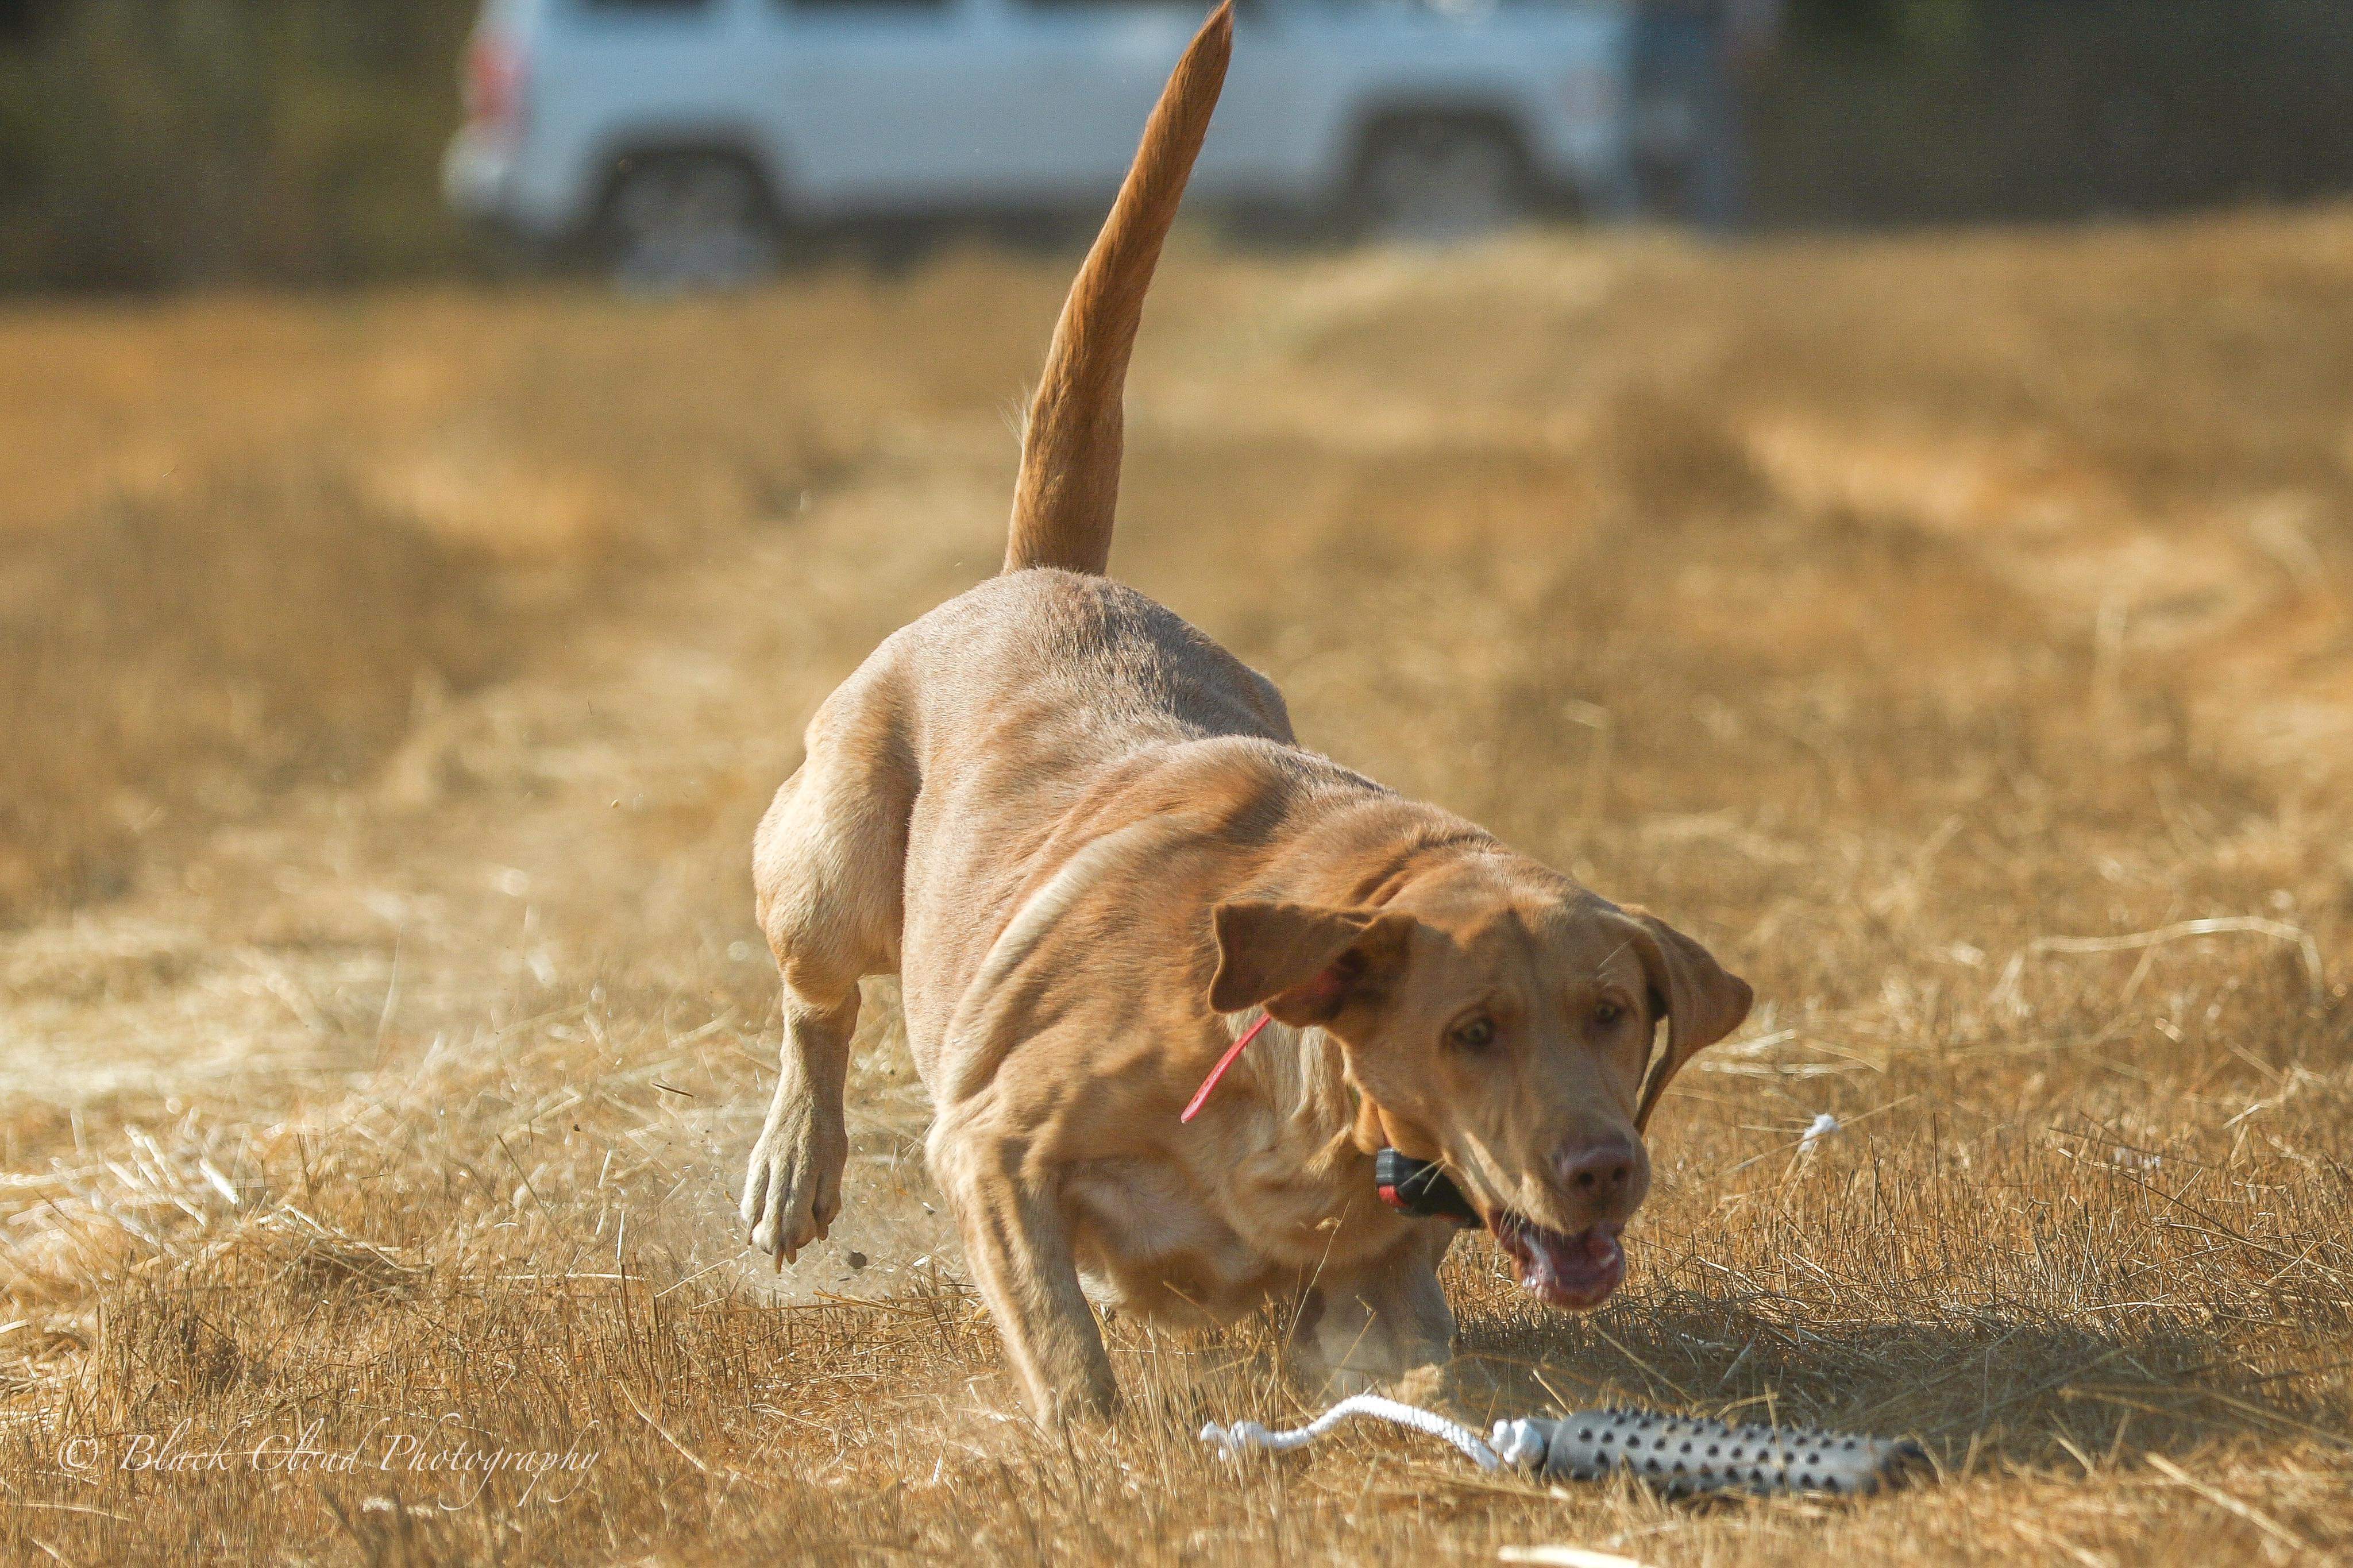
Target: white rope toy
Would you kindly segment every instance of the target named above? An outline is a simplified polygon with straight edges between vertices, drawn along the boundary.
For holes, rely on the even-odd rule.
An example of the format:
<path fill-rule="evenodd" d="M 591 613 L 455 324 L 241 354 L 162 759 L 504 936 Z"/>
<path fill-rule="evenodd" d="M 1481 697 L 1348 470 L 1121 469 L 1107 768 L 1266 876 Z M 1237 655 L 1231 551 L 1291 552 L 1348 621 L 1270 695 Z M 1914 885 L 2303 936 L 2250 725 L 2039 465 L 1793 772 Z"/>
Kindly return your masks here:
<path fill-rule="evenodd" d="M 1305 1426 L 1277 1433 L 1256 1422 L 1242 1421 L 1229 1428 L 1211 1421 L 1201 1429 L 1200 1440 L 1216 1446 L 1230 1459 L 1251 1448 L 1284 1453 L 1308 1446 L 1352 1415 L 1366 1415 L 1393 1423 L 1445 1440 L 1485 1470 L 1525 1468 L 1544 1458 L 1546 1439 L 1535 1423 L 1527 1420 L 1498 1421 L 1493 1428 L 1490 1442 L 1482 1442 L 1471 1429 L 1430 1411 L 1376 1394 L 1357 1394 L 1342 1400 Z"/>

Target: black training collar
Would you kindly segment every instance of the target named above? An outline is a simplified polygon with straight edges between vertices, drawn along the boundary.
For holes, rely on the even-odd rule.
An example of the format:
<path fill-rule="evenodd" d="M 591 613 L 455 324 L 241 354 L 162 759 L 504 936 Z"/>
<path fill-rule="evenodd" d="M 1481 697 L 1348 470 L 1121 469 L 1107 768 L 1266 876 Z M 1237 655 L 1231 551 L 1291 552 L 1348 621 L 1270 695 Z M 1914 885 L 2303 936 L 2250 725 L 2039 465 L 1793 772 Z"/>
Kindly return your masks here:
<path fill-rule="evenodd" d="M 1439 1163 L 1415 1161 L 1392 1147 L 1384 1147 L 1375 1155 L 1375 1181 L 1381 1200 L 1396 1209 L 1417 1217 L 1446 1217 L 1465 1227 L 1477 1227 L 1484 1222 Z"/>

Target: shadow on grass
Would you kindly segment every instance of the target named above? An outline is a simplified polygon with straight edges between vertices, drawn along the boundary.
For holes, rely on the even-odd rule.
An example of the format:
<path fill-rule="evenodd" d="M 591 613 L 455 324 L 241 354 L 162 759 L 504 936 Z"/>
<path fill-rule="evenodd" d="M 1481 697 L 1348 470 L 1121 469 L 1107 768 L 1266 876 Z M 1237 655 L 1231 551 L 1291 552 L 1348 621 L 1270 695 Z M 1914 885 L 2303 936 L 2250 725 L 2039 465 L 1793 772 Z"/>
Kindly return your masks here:
<path fill-rule="evenodd" d="M 1987 1456 L 2030 1467 L 2187 1451 L 2227 1436 L 2308 1439 L 2353 1447 L 2342 1412 L 2310 1389 L 2317 1375 L 2344 1358 L 2314 1342 L 2295 1350 L 2289 1334 L 2263 1359 L 2226 1335 L 2181 1320 L 2110 1331 L 2021 1311 L 1978 1310 L 1968 1321 L 1807 1322 L 1786 1310 L 1767 1313 L 1739 1300 L 1671 1290 L 1584 1318 L 1543 1317 L 1483 1301 L 1462 1310 L 1458 1356 L 1484 1374 L 1464 1384 L 1497 1416 L 1628 1402 L 1746 1421 L 1770 1419 L 1922 1440 L 1948 1472 Z"/>

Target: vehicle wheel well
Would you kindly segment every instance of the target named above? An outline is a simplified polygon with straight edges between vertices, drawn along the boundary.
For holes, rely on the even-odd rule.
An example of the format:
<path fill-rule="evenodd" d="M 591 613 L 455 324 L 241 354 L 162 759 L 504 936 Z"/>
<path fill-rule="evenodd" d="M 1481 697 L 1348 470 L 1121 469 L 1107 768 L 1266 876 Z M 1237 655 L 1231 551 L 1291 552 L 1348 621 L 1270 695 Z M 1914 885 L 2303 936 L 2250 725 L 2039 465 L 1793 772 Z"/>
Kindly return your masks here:
<path fill-rule="evenodd" d="M 1529 141 L 1520 121 L 1510 110 L 1490 104 L 1437 101 L 1423 103 L 1411 102 L 1384 105 L 1360 118 L 1353 146 L 1353 163 L 1360 173 L 1374 152 L 1386 141 L 1433 125 L 1474 130 L 1492 136 L 1509 149 L 1525 172 L 1531 164 Z"/>
<path fill-rule="evenodd" d="M 607 226 L 616 199 L 630 174 L 649 163 L 695 160 L 715 161 L 734 165 L 751 176 L 765 216 L 771 225 L 782 226 L 788 210 L 780 179 L 769 162 L 744 142 L 723 138 L 653 138 L 625 143 L 606 155 L 594 215 L 595 226 L 600 231 Z"/>
<path fill-rule="evenodd" d="M 1360 121 L 1350 176 L 1339 211 L 1342 222 L 1358 235 L 1381 234 L 1443 239 L 1508 225 L 1525 216 L 1556 214 L 1570 208 L 1539 169 L 1523 125 L 1508 108 L 1477 102 L 1439 101 L 1387 105 Z M 1477 184 L 1455 189 L 1439 171 L 1451 164 L 1459 173 L 1465 142 L 1491 146 L 1497 155 L 1470 165 L 1482 175 Z"/>

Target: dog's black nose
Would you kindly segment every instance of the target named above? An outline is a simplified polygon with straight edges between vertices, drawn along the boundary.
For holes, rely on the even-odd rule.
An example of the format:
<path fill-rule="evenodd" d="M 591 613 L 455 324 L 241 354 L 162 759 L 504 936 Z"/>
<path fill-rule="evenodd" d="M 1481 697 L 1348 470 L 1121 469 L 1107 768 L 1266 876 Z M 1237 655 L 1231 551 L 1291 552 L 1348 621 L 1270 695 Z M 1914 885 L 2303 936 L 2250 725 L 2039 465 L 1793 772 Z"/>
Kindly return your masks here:
<path fill-rule="evenodd" d="M 1633 1144 L 1619 1139 L 1563 1150 L 1555 1157 L 1561 1184 L 1577 1196 L 1605 1204 L 1621 1197 L 1633 1180 L 1639 1154 Z"/>

